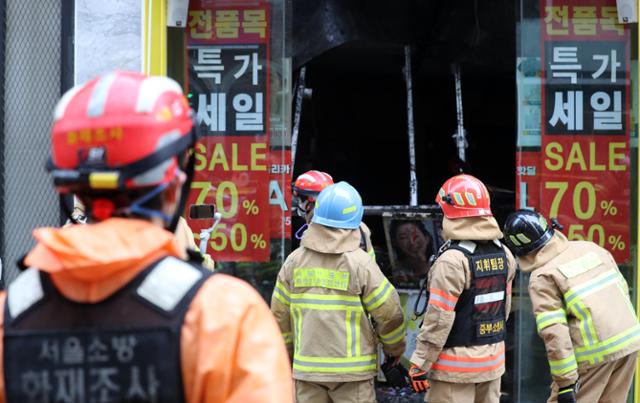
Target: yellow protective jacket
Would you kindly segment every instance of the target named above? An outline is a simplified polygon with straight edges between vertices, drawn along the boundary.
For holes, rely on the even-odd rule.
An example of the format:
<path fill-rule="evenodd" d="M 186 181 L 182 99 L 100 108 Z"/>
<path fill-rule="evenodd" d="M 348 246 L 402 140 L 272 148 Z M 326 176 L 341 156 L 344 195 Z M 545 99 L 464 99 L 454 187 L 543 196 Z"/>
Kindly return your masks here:
<path fill-rule="evenodd" d="M 568 241 L 562 233 L 556 231 L 551 240 L 537 252 L 519 258 L 520 266 L 524 272 L 531 272 L 529 289 L 538 331 L 545 344 L 552 377 L 561 388 L 575 383 L 580 372 L 592 367 L 621 358 L 640 349 L 640 326 L 630 299 L 627 284 L 610 253 L 592 242 L 580 241 Z"/>
<path fill-rule="evenodd" d="M 344 382 L 370 379 L 375 376 L 377 368 L 377 345 L 381 341 L 386 354 L 399 357 L 405 349 L 405 327 L 403 311 L 397 293 L 371 257 L 359 247 L 360 241 L 360 230 L 335 229 L 311 223 L 302 240 L 301 246 L 290 254 L 280 270 L 272 298 L 271 306 L 293 359 L 293 378 L 300 380 L 322 382 Z"/>
<path fill-rule="evenodd" d="M 277 325 L 264 301 L 254 289 L 241 280 L 221 274 L 216 274 L 205 281 L 190 304 L 181 329 L 180 342 L 180 362 L 186 403 L 243 403 L 248 402 L 277 403 L 294 401 L 290 366 Z M 184 249 L 179 248 L 174 235 L 146 221 L 133 219 L 111 218 L 100 223 L 85 225 L 74 225 L 63 228 L 41 228 L 33 231 L 38 243 L 26 258 L 26 264 L 49 274 L 54 286 L 68 299 L 79 303 L 98 304 L 125 286 L 137 275 L 152 263 L 165 256 L 184 258 Z M 2 361 L 4 346 L 0 342 L 0 403 L 6 402 Z M 6 293 L 0 294 L 0 310 L 4 312 Z M 0 341 L 3 334 L 2 316 L 0 316 Z"/>
<path fill-rule="evenodd" d="M 429 271 L 428 282 L 430 296 L 422 327 L 417 338 L 416 348 L 411 358 L 411 362 L 430 372 L 431 379 L 456 383 L 477 383 L 497 379 L 504 373 L 505 353 L 504 342 L 475 346 L 444 347 L 455 319 L 455 305 L 462 292 L 471 286 L 471 272 L 468 259 L 460 250 L 450 249 L 441 254 Z M 443 236 L 446 240 L 477 241 L 497 240 L 502 238 L 502 234 L 497 223 L 493 217 L 473 217 L 453 220 L 443 219 Z M 505 311 L 507 319 L 511 308 L 511 283 L 515 274 L 516 263 L 514 257 L 507 248 L 503 247 L 507 257 L 508 265 Z"/>

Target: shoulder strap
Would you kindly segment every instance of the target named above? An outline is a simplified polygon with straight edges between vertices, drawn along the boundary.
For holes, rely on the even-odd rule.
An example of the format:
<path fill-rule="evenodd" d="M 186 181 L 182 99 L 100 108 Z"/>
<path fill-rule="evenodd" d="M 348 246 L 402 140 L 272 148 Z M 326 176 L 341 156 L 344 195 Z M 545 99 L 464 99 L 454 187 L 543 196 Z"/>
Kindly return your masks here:
<path fill-rule="evenodd" d="M 367 247 L 366 236 L 362 228 L 363 227 L 359 227 L 360 235 L 360 249 L 365 250 L 363 251 L 368 252 Z"/>
<path fill-rule="evenodd" d="M 8 290 L 7 304 L 8 312 L 13 320 L 19 316 L 45 297 L 39 270 L 32 267 L 24 271 L 9 285 Z"/>
<path fill-rule="evenodd" d="M 194 287 L 198 283 L 207 275 L 203 269 L 199 269 L 184 261 L 174 257 L 170 256 L 160 261 L 145 278 L 136 290 L 137 295 L 164 311 L 171 312 L 187 295 Z"/>

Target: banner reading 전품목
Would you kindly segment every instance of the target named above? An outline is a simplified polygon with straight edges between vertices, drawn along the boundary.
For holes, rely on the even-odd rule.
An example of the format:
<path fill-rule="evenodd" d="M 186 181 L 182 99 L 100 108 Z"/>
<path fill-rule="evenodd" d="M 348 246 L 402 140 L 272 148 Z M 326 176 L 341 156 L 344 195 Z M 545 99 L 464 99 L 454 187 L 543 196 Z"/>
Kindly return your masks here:
<path fill-rule="evenodd" d="M 539 209 L 547 216 L 557 218 L 565 227 L 565 232 L 570 240 L 586 239 L 597 243 L 609 250 L 619 264 L 629 260 L 630 230 L 630 169 L 629 146 L 630 61 L 628 28 L 618 24 L 615 0 L 563 0 L 553 2 L 541 1 L 541 64 L 542 70 L 540 162 L 539 171 Z M 520 161 L 527 161 L 528 155 L 520 155 Z"/>
<path fill-rule="evenodd" d="M 196 148 L 195 172 L 189 204 L 213 203 L 222 216 L 222 220 L 211 235 L 208 250 L 217 262 L 264 262 L 270 259 L 271 209 L 269 202 L 269 191 L 272 167 L 269 144 L 269 107 L 270 103 L 269 46 L 269 3 L 262 1 L 236 5 L 225 2 L 199 0 L 191 2 L 187 27 L 189 75 L 189 98 L 196 115 L 196 123 L 204 136 Z M 188 223 L 196 233 L 206 225 L 193 220 Z"/>

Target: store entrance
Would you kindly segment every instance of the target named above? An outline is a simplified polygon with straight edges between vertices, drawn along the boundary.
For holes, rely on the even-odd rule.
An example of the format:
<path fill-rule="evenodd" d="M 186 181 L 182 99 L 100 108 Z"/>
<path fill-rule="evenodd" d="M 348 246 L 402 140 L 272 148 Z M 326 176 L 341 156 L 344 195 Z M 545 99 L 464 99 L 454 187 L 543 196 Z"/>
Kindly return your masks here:
<path fill-rule="evenodd" d="M 322 53 L 305 64 L 305 96 L 300 109 L 299 135 L 294 168 L 294 177 L 312 168 L 328 172 L 337 180 L 347 180 L 359 190 L 366 205 L 408 205 L 410 200 L 407 92 L 403 70 L 405 63 L 404 46 L 354 41 Z M 463 121 L 467 143 L 465 163 L 459 160 L 454 136 L 458 125 L 454 76 L 452 70 L 453 60 L 447 60 L 432 54 L 425 46 L 412 46 L 413 110 L 418 188 L 418 204 L 433 204 L 438 187 L 449 177 L 459 172 L 469 173 L 483 180 L 490 187 L 494 212 L 500 222 L 514 205 L 516 123 L 515 48 L 505 47 L 500 63 L 489 64 L 482 59 L 459 62 L 462 93 Z M 384 246 L 381 220 L 366 218 L 373 231 L 374 243 Z M 509 69 L 502 60 L 510 60 Z"/>
<path fill-rule="evenodd" d="M 405 45 L 410 45 L 415 147 L 415 167 L 418 184 L 417 205 L 432 205 L 438 189 L 447 178 L 460 172 L 469 173 L 481 179 L 490 189 L 493 212 L 501 225 L 515 204 L 515 164 L 517 121 L 515 67 L 515 10 L 507 2 L 497 15 L 490 15 L 488 6 L 481 2 L 438 6 L 436 11 L 423 5 L 404 3 L 385 17 L 383 2 L 376 1 L 365 4 L 339 5 L 340 16 L 327 15 L 327 7 L 297 11 L 294 5 L 294 47 L 298 61 L 294 75 L 295 90 L 305 89 L 302 103 L 294 104 L 294 113 L 300 113 L 293 177 L 313 168 L 330 173 L 336 181 L 346 180 L 357 188 L 366 206 L 394 206 L 410 204 L 410 180 L 409 135 Z M 387 237 L 389 226 L 378 212 L 366 211 L 364 220 L 371 229 L 377 262 L 385 274 L 391 275 L 393 254 Z M 463 121 L 467 142 L 466 161 L 461 161 L 454 137 L 459 124 L 453 69 L 457 65 L 460 69 Z M 317 43 L 328 37 L 312 38 L 320 22 L 341 35 L 342 42 L 310 57 L 309 46 L 323 47 Z M 513 395 L 513 336 L 507 358 L 508 372 L 503 381 L 504 396 L 509 402 Z M 375 34 L 364 34 L 356 28 L 368 25 L 378 27 Z M 421 20 L 433 22 L 430 30 L 417 22 Z M 294 232 L 304 221 L 294 218 Z M 350 28 L 339 29 L 348 19 Z M 304 66 L 304 86 L 299 77 Z M 412 41 L 399 43 L 398 38 L 408 38 Z M 297 19 L 304 13 L 304 24 Z M 449 27 L 458 21 L 455 31 Z M 494 14 L 497 9 L 495 3 L 491 5 Z"/>

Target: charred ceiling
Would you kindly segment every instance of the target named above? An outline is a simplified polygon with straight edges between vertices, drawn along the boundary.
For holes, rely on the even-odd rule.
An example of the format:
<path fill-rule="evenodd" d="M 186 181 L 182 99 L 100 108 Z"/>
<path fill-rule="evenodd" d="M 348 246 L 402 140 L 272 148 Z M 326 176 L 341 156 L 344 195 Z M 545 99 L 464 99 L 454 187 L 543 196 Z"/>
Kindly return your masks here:
<path fill-rule="evenodd" d="M 328 0 L 310 1 L 293 1 L 293 30 L 294 62 L 296 69 L 330 50 L 338 47 L 355 48 L 379 48 L 381 52 L 401 53 L 403 45 L 413 45 L 417 53 L 416 65 L 417 73 L 427 73 L 439 70 L 439 65 L 447 66 L 453 63 L 484 65 L 500 70 L 511 71 L 514 63 L 516 44 L 515 40 L 516 2 L 507 0 L 487 1 L 476 0 L 456 1 L 402 0 Z"/>

